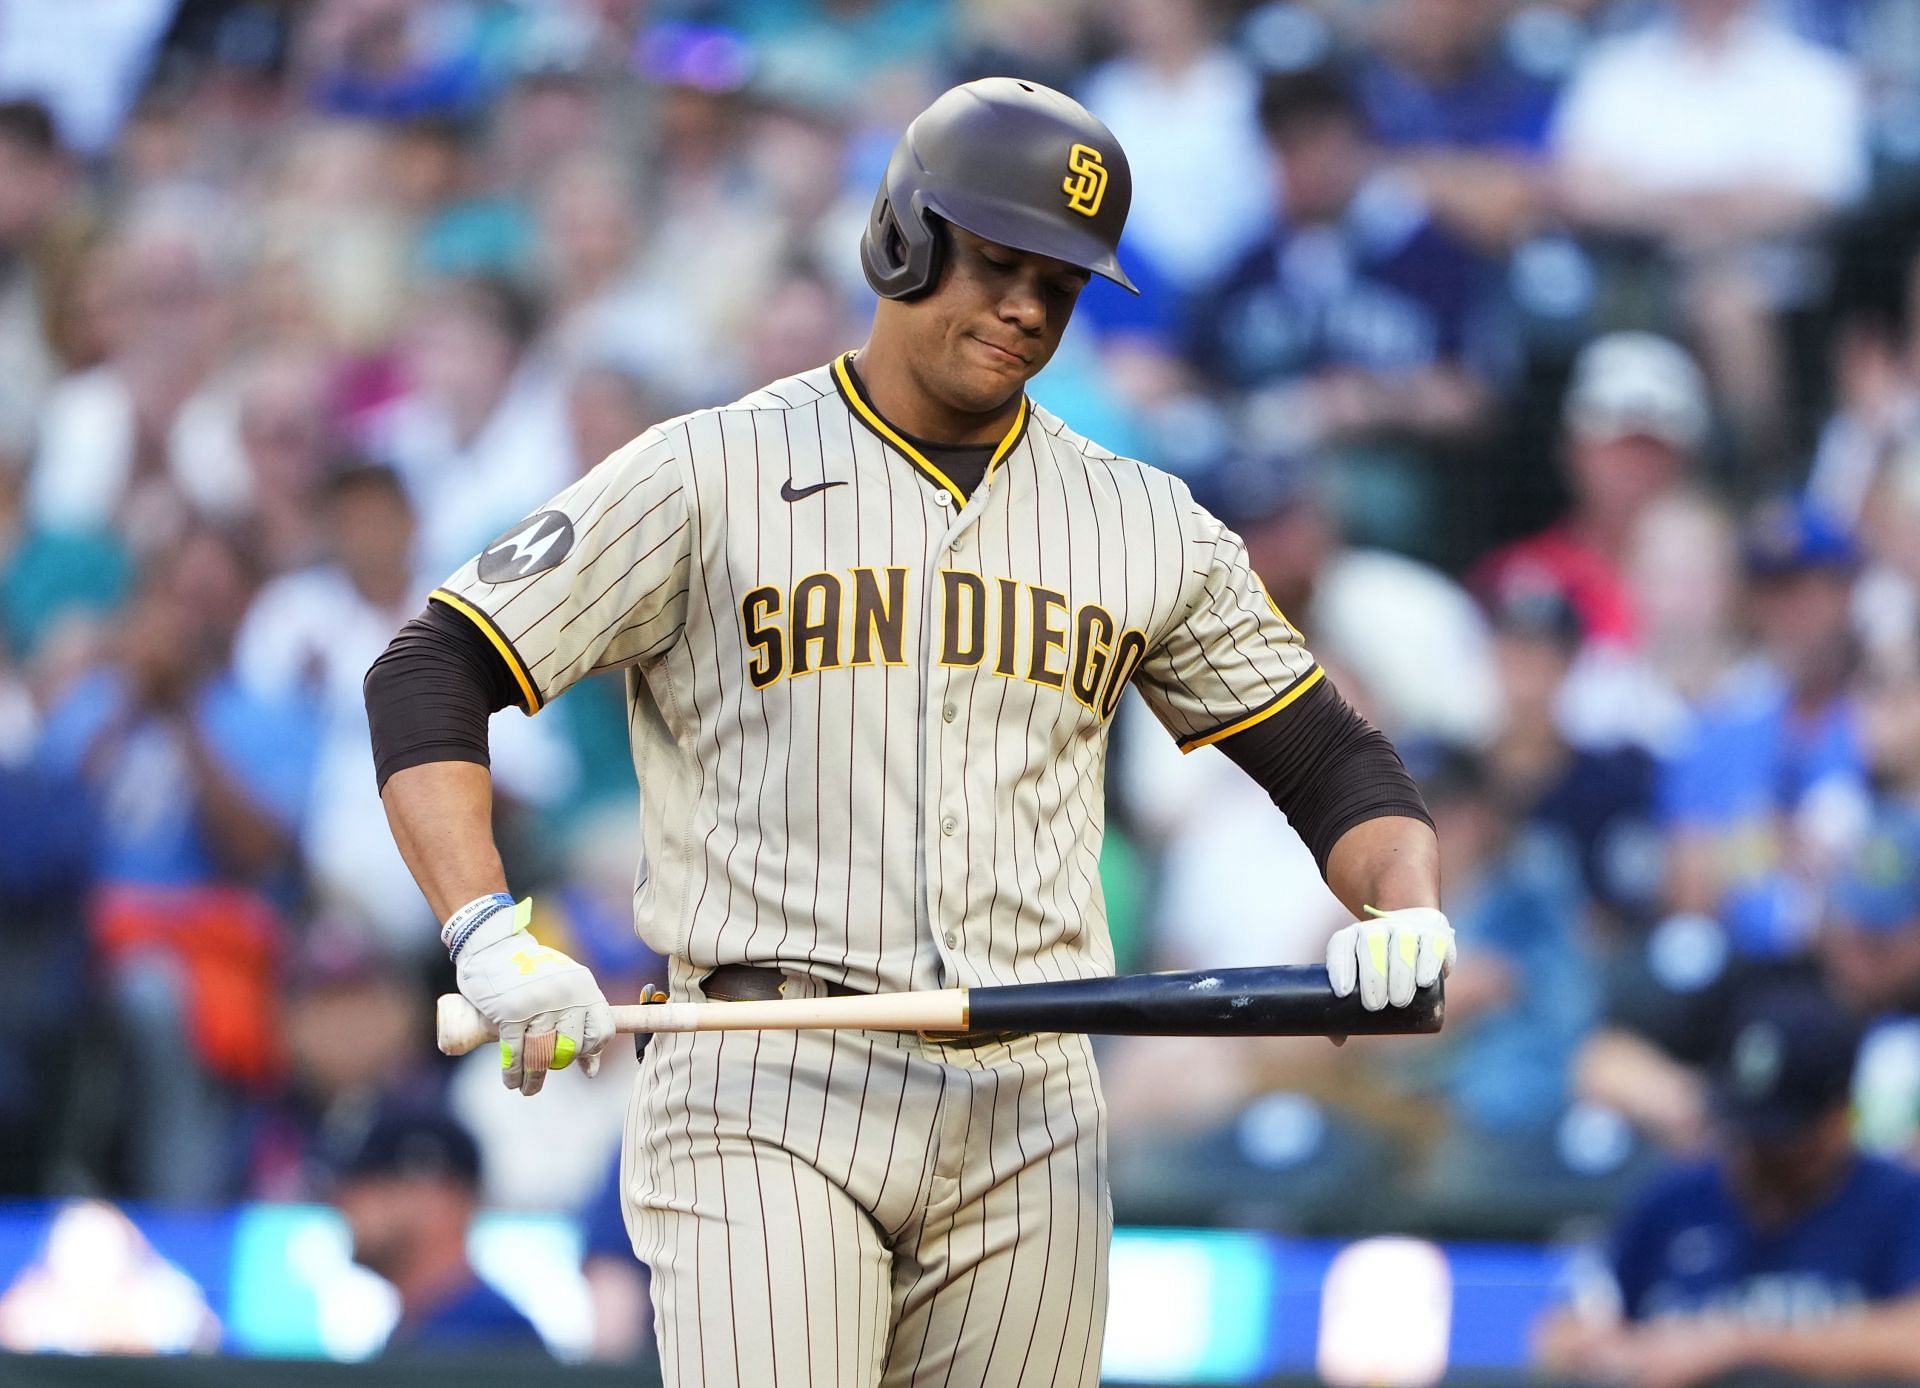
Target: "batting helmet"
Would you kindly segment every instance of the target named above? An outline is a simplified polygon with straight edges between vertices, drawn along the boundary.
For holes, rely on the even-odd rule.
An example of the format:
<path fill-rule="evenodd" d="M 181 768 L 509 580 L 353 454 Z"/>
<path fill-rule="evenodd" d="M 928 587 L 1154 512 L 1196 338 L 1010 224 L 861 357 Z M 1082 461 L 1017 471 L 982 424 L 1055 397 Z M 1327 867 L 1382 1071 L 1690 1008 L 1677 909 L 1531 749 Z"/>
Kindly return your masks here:
<path fill-rule="evenodd" d="M 862 240 L 862 263 L 869 284 L 882 298 L 907 298 L 930 290 L 938 279 L 941 238 L 931 219 L 936 216 L 1001 245 L 1066 261 L 1137 292 L 1117 261 L 1116 249 L 1132 197 L 1127 158 L 1110 130 L 1076 101 L 1058 91 L 1024 80 L 994 76 L 950 88 L 914 119 L 894 150 Z"/>

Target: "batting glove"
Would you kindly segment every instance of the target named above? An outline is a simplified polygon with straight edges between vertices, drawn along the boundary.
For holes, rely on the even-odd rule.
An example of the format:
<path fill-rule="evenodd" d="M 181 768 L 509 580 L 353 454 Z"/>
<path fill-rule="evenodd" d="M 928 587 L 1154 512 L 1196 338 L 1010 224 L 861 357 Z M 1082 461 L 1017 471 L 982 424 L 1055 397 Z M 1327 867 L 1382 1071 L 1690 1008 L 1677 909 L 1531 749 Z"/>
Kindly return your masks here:
<path fill-rule="evenodd" d="M 499 910 L 483 918 L 455 949 L 456 973 L 460 992 L 499 1028 L 503 1084 L 529 1097 L 540 1092 L 549 1069 L 563 1069 L 578 1057 L 589 1076 L 597 1072 L 601 1049 L 615 1032 L 611 1009 L 589 970 L 563 953 L 540 944 L 526 929 L 532 912 L 530 900 Z"/>
<path fill-rule="evenodd" d="M 1335 995 L 1345 998 L 1359 988 L 1362 1005 L 1367 1012 L 1410 1004 L 1417 989 L 1431 985 L 1451 970 L 1457 954 L 1453 929 L 1442 912 L 1435 908 L 1415 907 L 1382 912 L 1368 906 L 1371 919 L 1350 924 L 1336 932 L 1328 941 L 1326 962 Z"/>

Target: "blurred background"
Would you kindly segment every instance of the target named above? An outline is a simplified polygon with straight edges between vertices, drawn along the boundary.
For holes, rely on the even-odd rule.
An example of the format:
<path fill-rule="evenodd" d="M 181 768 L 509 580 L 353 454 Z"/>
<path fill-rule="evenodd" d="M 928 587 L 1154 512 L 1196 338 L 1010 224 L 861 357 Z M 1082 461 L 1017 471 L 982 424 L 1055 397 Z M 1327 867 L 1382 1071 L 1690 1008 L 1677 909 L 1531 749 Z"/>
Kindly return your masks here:
<path fill-rule="evenodd" d="M 463 558 L 649 424 L 823 362 L 860 341 L 871 305 L 854 249 L 885 159 L 906 120 L 950 82 L 1004 72 L 1068 89 L 1114 128 L 1137 188 L 1123 255 L 1140 299 L 1096 280 L 1034 396 L 1100 442 L 1178 473 L 1233 527 L 1342 690 L 1400 744 L 1436 815 L 1462 957 L 1439 1041 L 1117 1041 L 1104 1047 L 1117 1236 L 1105 1374 L 1114 1383 L 1407 1382 L 1577 1373 L 1646 1385 L 1700 1382 L 1743 1362 L 1728 1326 L 1786 1328 L 1829 1371 L 1920 1377 L 1920 6 L 1901 0 L 445 0 L 0 0 L 0 1347 L 198 1356 L 193 1382 L 332 1381 L 316 1359 L 361 1382 L 489 1384 L 551 1354 L 542 1382 L 652 1382 L 645 1272 L 631 1257 L 613 1190 L 631 1061 L 619 1046 L 596 1083 L 564 1072 L 531 1105 L 503 1091 L 487 1053 L 447 1063 L 430 1047 L 430 997 L 452 985 L 432 920 L 390 842 L 376 795 L 359 680 L 392 632 Z M 1123 970 L 1313 961 L 1344 915 L 1265 796 L 1211 749 L 1183 759 L 1133 700 L 1116 723 L 1104 881 Z M 627 918 L 638 839 L 618 680 L 603 676 L 531 721 L 509 710 L 492 727 L 500 836 L 542 938 L 586 960 L 617 1000 L 660 974 Z M 5 1382 L 161 1382 L 132 1358 L 0 1358 Z M 1911 1367 L 1825 1340 L 1847 1317 L 1907 1332 Z"/>

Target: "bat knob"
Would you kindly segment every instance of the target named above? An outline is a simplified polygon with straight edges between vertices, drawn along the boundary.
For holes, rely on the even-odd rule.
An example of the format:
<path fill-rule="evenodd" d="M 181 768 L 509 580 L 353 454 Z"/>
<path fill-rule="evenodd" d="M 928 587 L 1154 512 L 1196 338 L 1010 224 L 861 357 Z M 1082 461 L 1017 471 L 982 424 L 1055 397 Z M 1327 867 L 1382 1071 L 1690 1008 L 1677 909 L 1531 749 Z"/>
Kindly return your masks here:
<path fill-rule="evenodd" d="M 497 1029 L 475 1006 L 461 995 L 449 993 L 438 997 L 436 1012 L 436 1030 L 438 1047 L 443 1054 L 454 1056 L 467 1054 L 478 1046 L 498 1037 Z"/>

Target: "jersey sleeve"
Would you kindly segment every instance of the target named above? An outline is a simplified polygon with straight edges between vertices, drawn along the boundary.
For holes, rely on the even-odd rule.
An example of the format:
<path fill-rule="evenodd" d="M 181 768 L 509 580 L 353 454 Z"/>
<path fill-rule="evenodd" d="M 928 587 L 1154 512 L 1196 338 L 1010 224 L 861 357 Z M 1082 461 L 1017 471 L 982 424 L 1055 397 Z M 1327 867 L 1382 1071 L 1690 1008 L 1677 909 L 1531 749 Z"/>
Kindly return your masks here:
<path fill-rule="evenodd" d="M 692 497 L 681 462 L 665 435 L 651 430 L 601 463 L 541 509 L 504 533 L 429 596 L 475 623 L 506 660 L 529 715 L 584 676 L 616 667 L 646 663 L 665 653 L 684 629 L 693 553 Z"/>
<path fill-rule="evenodd" d="M 1275 605 L 1251 566 L 1243 541 L 1216 518 L 1189 501 L 1186 571 L 1190 580 L 1180 619 L 1151 645 L 1135 680 L 1147 704 L 1186 752 L 1250 728 L 1288 707 L 1324 676 L 1298 632 Z"/>

